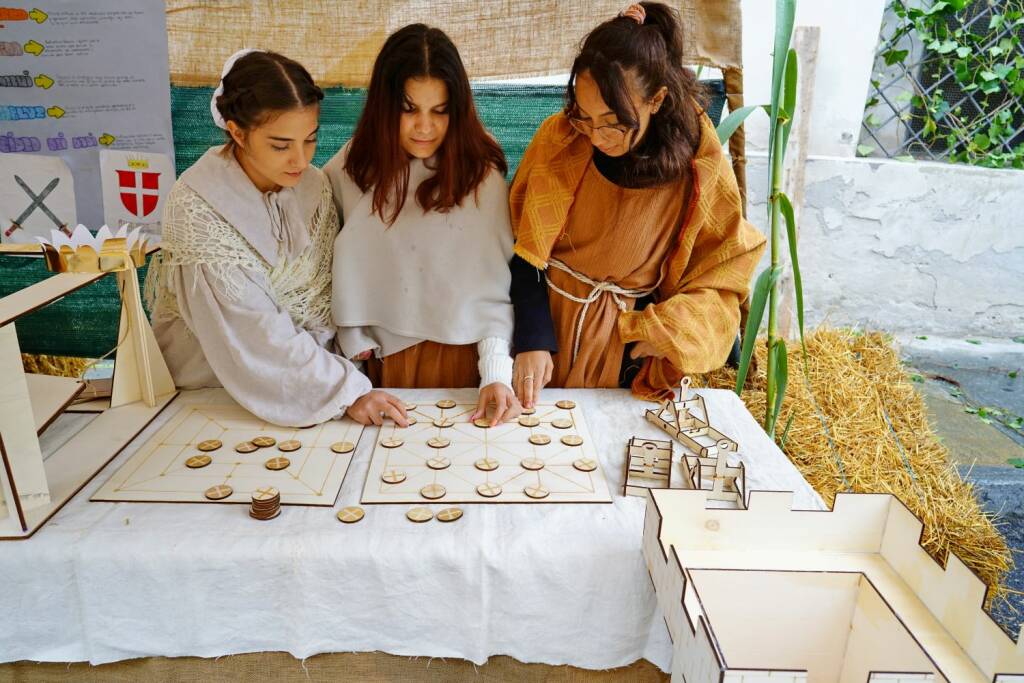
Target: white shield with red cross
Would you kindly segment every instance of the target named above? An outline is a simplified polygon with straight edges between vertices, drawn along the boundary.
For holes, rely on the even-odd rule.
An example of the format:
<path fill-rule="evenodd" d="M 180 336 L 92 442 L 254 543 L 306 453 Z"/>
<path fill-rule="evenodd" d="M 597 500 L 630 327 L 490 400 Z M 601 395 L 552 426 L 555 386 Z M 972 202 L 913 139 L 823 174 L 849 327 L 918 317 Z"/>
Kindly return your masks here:
<path fill-rule="evenodd" d="M 106 224 L 114 230 L 122 224 L 141 225 L 154 225 L 160 222 L 164 198 L 172 187 L 175 177 L 173 164 L 168 156 L 161 154 L 115 150 L 100 150 L 100 158 L 104 203 L 104 216 Z"/>

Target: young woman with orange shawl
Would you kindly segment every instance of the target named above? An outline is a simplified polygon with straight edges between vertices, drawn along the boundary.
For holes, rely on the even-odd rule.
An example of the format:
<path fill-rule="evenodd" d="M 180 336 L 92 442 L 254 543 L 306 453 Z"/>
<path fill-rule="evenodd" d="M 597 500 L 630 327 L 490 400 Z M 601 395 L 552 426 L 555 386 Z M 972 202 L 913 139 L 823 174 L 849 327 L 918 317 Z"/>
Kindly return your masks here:
<path fill-rule="evenodd" d="M 643 2 L 598 26 L 587 36 L 570 72 L 566 110 L 543 122 L 525 154 L 510 190 L 512 223 L 516 238 L 511 294 L 516 313 L 514 389 L 526 408 L 535 403 L 542 386 L 613 387 L 630 384 L 635 395 L 652 400 L 667 397 L 685 373 L 702 373 L 722 366 L 733 347 L 740 321 L 740 304 L 747 295 L 751 276 L 765 245 L 765 237 L 742 218 L 741 199 L 733 172 L 703 106 L 703 95 L 692 71 L 684 67 L 681 27 L 675 11 L 660 3 Z"/>

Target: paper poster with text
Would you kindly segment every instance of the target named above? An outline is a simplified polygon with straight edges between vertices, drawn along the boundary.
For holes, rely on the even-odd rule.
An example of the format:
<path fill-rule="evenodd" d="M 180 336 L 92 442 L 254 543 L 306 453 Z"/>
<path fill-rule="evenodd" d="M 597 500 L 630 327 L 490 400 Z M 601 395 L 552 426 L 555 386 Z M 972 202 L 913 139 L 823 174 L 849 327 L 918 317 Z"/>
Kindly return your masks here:
<path fill-rule="evenodd" d="M 57 157 L 65 162 L 73 175 L 77 220 L 95 232 L 105 221 L 100 150 L 158 154 L 173 159 L 166 22 L 164 0 L 88 0 L 39 0 L 39 4 L 20 4 L 0 2 L 0 167 L 22 171 L 24 156 Z M 48 218 L 37 209 L 29 218 L 42 221 Z M 13 235 L 7 238 L 0 229 L 0 241 L 13 241 Z M 65 188 L 62 181 L 50 193 Z M 31 188 L 36 194 L 44 188 Z"/>

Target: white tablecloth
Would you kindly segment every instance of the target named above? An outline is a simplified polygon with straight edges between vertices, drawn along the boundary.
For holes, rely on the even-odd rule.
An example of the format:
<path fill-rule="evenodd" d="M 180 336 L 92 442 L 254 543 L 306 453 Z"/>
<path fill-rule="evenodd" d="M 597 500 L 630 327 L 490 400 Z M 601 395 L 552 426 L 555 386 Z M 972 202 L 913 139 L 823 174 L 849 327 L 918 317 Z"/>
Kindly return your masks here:
<path fill-rule="evenodd" d="M 644 657 L 667 672 L 672 650 L 640 550 L 645 506 L 643 498 L 621 497 L 622 465 L 627 441 L 631 435 L 665 436 L 642 418 L 647 405 L 618 390 L 548 390 L 544 401 L 571 398 L 581 405 L 615 498 L 613 504 L 464 505 L 465 516 L 456 523 L 413 524 L 404 518 L 408 505 L 367 505 L 363 522 L 345 526 L 334 518 L 337 508 L 358 503 L 377 429 L 365 430 L 335 508 L 285 507 L 280 517 L 267 523 L 251 520 L 244 505 L 99 503 L 87 499 L 167 417 L 162 416 L 29 541 L 0 542 L 0 661 L 22 660 L 106 662 L 151 655 L 209 657 L 255 651 L 286 651 L 299 658 L 330 651 L 381 651 L 401 655 L 463 658 L 481 664 L 491 655 L 506 654 L 520 660 L 598 669 L 620 666 Z M 796 508 L 823 508 L 820 499 L 730 391 L 704 391 L 713 426 L 739 441 L 749 489 L 794 490 Z M 44 436 L 50 450 L 85 418 L 64 415 Z M 443 396 L 473 400 L 475 391 L 408 390 L 395 392 L 410 401 Z"/>

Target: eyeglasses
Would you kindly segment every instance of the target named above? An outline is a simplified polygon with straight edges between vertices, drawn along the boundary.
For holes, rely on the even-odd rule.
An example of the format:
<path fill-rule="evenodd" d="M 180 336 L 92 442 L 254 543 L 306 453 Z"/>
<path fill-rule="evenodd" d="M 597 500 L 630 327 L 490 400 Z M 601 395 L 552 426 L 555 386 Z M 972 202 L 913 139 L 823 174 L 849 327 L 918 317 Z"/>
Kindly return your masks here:
<path fill-rule="evenodd" d="M 578 115 L 578 109 L 566 114 L 569 122 L 577 131 L 593 139 L 601 141 L 608 145 L 616 146 L 624 142 L 627 135 L 635 130 L 635 128 L 626 126 L 616 125 L 610 125 L 594 127 L 590 121 L 582 119 Z"/>

